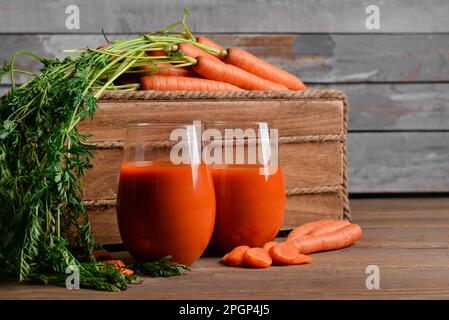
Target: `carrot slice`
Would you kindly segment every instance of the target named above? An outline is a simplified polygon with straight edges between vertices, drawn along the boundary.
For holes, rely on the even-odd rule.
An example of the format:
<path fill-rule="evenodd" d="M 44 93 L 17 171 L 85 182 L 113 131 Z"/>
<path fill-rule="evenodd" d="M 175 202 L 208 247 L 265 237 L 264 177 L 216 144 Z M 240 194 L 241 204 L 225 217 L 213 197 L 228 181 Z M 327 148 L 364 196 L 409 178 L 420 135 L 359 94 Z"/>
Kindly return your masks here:
<path fill-rule="evenodd" d="M 272 241 L 268 241 L 270 242 L 265 243 L 262 249 L 266 251 L 267 252 L 269 252 L 272 247 L 278 244 L 279 243 Z"/>
<path fill-rule="evenodd" d="M 243 245 L 235 248 L 230 252 L 223 257 L 222 259 L 223 263 L 229 266 L 235 266 L 235 267 L 244 265 L 244 258 L 245 254 L 250 248 L 249 246 Z"/>
<path fill-rule="evenodd" d="M 252 267 L 261 268 L 265 268 L 269 267 L 272 263 L 272 259 L 268 253 L 264 250 L 261 248 L 251 248 L 246 251 L 246 252 L 244 256 L 244 262 L 248 265 Z"/>
<path fill-rule="evenodd" d="M 271 257 L 274 263 L 275 262 L 281 264 L 292 264 L 295 260 L 297 257 L 299 253 L 298 248 L 293 244 L 289 242 L 282 242 L 272 247 L 269 252 Z"/>
<path fill-rule="evenodd" d="M 302 264 L 310 263 L 312 260 L 313 259 L 309 256 L 302 254 L 299 253 L 296 258 L 295 258 L 291 264 L 295 265 Z"/>

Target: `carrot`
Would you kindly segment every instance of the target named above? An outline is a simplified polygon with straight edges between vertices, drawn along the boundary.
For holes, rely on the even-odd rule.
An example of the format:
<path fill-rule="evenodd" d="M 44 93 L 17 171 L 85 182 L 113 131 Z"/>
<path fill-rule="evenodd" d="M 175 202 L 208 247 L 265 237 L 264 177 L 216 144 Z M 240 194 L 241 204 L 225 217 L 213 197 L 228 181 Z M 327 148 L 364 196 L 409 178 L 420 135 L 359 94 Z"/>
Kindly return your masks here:
<path fill-rule="evenodd" d="M 297 257 L 289 264 L 296 265 L 308 263 L 310 263 L 312 260 L 313 259 L 309 256 L 302 254 L 298 253 Z"/>
<path fill-rule="evenodd" d="M 208 46 L 218 50 L 220 51 L 224 51 L 224 48 L 219 45 L 210 39 L 204 36 L 196 36 L 196 38 L 197 42 Z M 220 59 L 220 60 L 224 58 L 224 55 L 215 56 Z"/>
<path fill-rule="evenodd" d="M 262 249 L 266 251 L 267 252 L 269 252 L 272 247 L 278 244 L 276 243 L 278 242 L 270 241 L 266 243 L 265 243 Z"/>
<path fill-rule="evenodd" d="M 168 51 L 164 50 L 157 50 L 153 51 L 147 51 L 145 52 L 147 56 L 164 56 L 168 54 Z"/>
<path fill-rule="evenodd" d="M 230 252 L 223 257 L 222 259 L 223 263 L 229 266 L 235 266 L 233 267 L 243 266 L 244 264 L 244 258 L 245 254 L 250 248 L 249 246 L 243 245 L 235 248 Z"/>
<path fill-rule="evenodd" d="M 334 221 L 330 223 L 323 225 L 319 226 L 311 231 L 308 235 L 312 235 L 316 236 L 328 233 L 333 232 L 346 226 L 350 224 L 351 223 L 345 220 L 340 220 L 338 221 Z"/>
<path fill-rule="evenodd" d="M 237 67 L 223 63 L 217 59 L 213 59 L 208 56 L 196 56 L 197 63 L 191 67 L 195 72 L 207 79 L 226 82 L 246 90 L 288 90 L 285 86 L 261 78 Z"/>
<path fill-rule="evenodd" d="M 257 57 L 245 50 L 238 48 L 227 49 L 227 54 L 224 60 L 227 63 L 233 65 L 256 75 L 264 79 L 284 85 L 289 89 L 294 90 L 305 90 L 307 89 L 303 82 L 298 77 Z"/>
<path fill-rule="evenodd" d="M 175 91 L 240 91 L 241 89 L 235 86 L 228 83 L 223 82 L 204 79 L 187 77 L 173 76 L 157 75 L 152 76 L 145 76 L 141 77 L 140 81 L 141 85 L 141 90 Z"/>
<path fill-rule="evenodd" d="M 117 267 L 118 268 L 125 268 L 126 266 L 122 260 L 107 260 L 102 262 L 106 264 L 111 264 Z"/>
<path fill-rule="evenodd" d="M 162 64 L 158 64 L 157 69 L 154 74 L 157 75 L 173 76 L 192 77 L 198 77 L 191 69 L 180 67 L 177 68 L 171 67 L 170 68 L 171 64 L 165 63 L 160 63 Z M 153 65 L 147 65 L 140 68 L 144 71 L 144 74 L 150 74 L 153 70 Z"/>
<path fill-rule="evenodd" d="M 178 46 L 178 50 L 183 54 L 188 57 L 195 58 L 198 56 L 207 56 L 210 58 L 214 59 L 218 62 L 221 62 L 217 57 L 189 43 L 180 43 Z"/>
<path fill-rule="evenodd" d="M 272 259 L 268 253 L 269 252 L 267 252 L 261 248 L 251 248 L 246 251 L 246 252 L 244 256 L 244 262 L 249 266 L 259 268 L 265 268 L 269 267 L 272 263 Z"/>
<path fill-rule="evenodd" d="M 356 224 L 350 224 L 342 228 L 332 232 L 319 235 L 306 235 L 298 239 L 289 242 L 297 247 L 300 253 L 307 254 L 316 252 L 340 249 L 348 246 L 354 243 L 361 237 L 362 233 L 362 229 Z"/>
<path fill-rule="evenodd" d="M 126 268 L 122 268 L 121 270 L 120 268 L 120 272 L 125 275 L 128 276 L 132 276 L 134 273 L 134 271 L 130 269 Z"/>
<path fill-rule="evenodd" d="M 316 228 L 329 223 L 333 222 L 335 220 L 326 220 L 322 219 L 324 220 L 319 220 L 307 223 L 293 229 L 288 235 L 286 241 L 288 241 L 296 239 L 301 237 L 307 234 Z"/>
<path fill-rule="evenodd" d="M 294 264 L 295 260 L 297 259 L 299 254 L 298 249 L 293 243 L 289 242 L 281 242 L 283 243 L 279 243 L 271 248 L 269 252 L 271 257 L 274 263 L 275 262 L 281 264 Z"/>

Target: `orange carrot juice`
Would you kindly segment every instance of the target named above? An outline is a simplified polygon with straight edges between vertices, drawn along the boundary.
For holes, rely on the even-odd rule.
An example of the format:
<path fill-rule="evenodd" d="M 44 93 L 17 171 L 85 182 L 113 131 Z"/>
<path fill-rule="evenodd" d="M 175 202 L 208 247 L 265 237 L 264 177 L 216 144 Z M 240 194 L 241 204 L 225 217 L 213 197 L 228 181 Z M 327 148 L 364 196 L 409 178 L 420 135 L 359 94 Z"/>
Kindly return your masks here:
<path fill-rule="evenodd" d="M 212 166 L 217 209 L 215 227 L 211 242 L 212 247 L 221 251 L 227 252 L 240 245 L 247 245 L 251 247 L 261 247 L 265 243 L 275 238 L 283 222 L 285 207 L 285 194 L 284 179 L 281 167 L 273 175 L 261 175 L 259 171 L 261 165 L 228 165 L 220 166 Z"/>
<path fill-rule="evenodd" d="M 138 260 L 145 261 L 154 261 L 169 255 L 173 256 L 173 261 L 184 264 L 190 265 L 203 253 L 209 242 L 213 230 L 215 215 L 215 202 L 213 184 L 211 173 L 205 164 L 193 165 L 175 165 L 167 161 L 142 161 L 125 163 L 121 164 L 117 211 L 118 223 L 122 240 L 133 257 Z"/>

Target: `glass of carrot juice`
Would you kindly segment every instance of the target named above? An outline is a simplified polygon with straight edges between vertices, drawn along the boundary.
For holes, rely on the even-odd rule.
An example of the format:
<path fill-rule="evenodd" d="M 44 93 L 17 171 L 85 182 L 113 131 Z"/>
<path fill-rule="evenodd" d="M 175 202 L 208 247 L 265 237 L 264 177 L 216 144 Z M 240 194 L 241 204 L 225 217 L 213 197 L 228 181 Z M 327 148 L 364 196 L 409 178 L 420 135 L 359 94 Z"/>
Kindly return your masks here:
<path fill-rule="evenodd" d="M 259 247 L 275 238 L 283 222 L 285 209 L 285 188 L 283 172 L 279 163 L 277 132 L 268 122 L 215 122 L 206 124 L 203 136 L 204 141 L 208 141 L 203 152 L 206 160 L 211 165 L 216 199 L 216 220 L 210 246 L 218 252 L 227 252 L 240 245 L 247 245 L 253 247 Z"/>
<path fill-rule="evenodd" d="M 144 124 L 128 125 L 123 160 L 121 166 L 117 202 L 117 214 L 119 230 L 124 244 L 132 256 L 139 261 L 154 261 L 170 255 L 175 262 L 190 265 L 199 258 L 207 246 L 212 234 L 215 217 L 215 197 L 212 176 L 209 168 L 201 159 L 201 141 L 197 127 L 190 125 L 164 124 Z"/>

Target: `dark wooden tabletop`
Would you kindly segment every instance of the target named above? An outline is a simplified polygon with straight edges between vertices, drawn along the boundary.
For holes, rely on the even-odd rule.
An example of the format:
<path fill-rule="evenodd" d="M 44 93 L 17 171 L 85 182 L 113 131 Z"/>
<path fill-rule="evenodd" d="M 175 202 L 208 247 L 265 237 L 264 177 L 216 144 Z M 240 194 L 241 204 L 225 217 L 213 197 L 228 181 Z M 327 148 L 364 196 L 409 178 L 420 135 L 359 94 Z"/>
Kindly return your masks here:
<path fill-rule="evenodd" d="M 226 267 L 220 264 L 218 258 L 213 257 L 201 258 L 187 275 L 169 278 L 146 278 L 142 284 L 132 286 L 126 291 L 118 293 L 101 292 L 90 290 L 70 290 L 53 286 L 25 285 L 14 282 L 0 282 L 0 299 L 7 299 L 380 299 L 394 299 L 449 298 L 449 198 L 430 198 L 352 199 L 353 219 L 363 227 L 364 234 L 357 244 L 343 250 L 314 254 L 312 265 L 272 267 L 262 270 Z M 380 270 L 380 289 L 368 290 L 365 284 L 367 276 L 366 269 L 368 265 L 377 265 Z"/>

